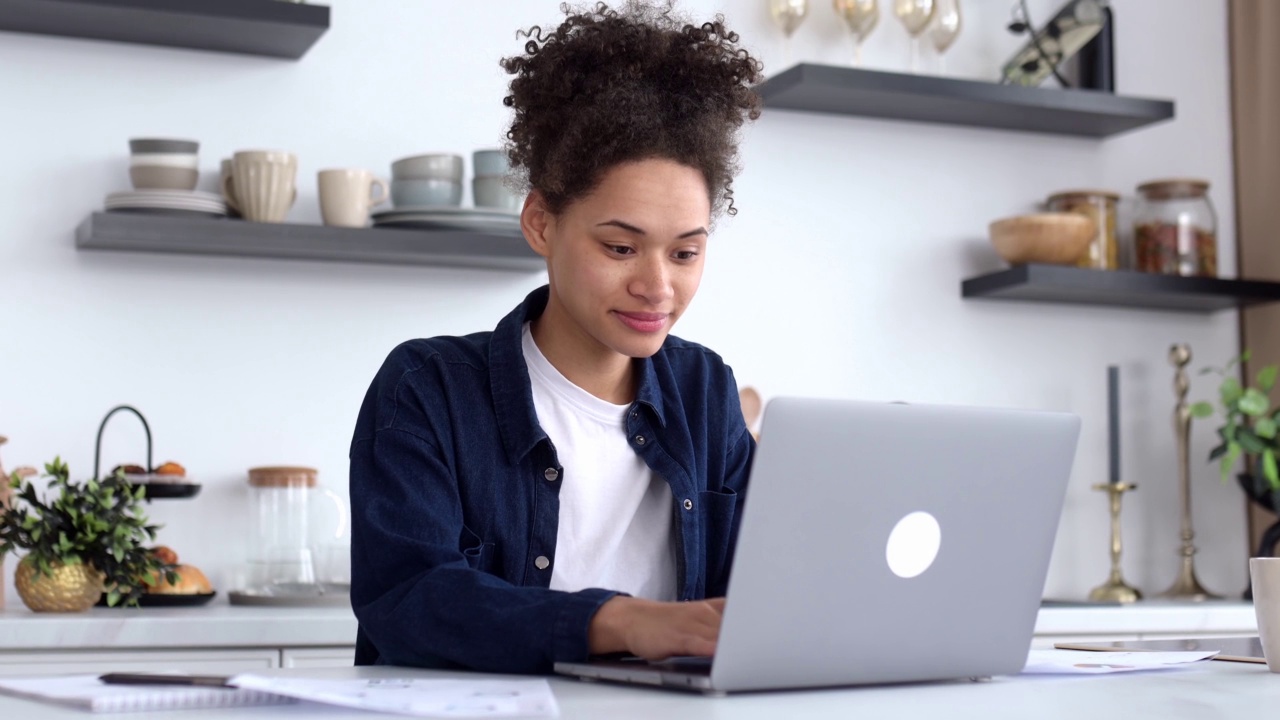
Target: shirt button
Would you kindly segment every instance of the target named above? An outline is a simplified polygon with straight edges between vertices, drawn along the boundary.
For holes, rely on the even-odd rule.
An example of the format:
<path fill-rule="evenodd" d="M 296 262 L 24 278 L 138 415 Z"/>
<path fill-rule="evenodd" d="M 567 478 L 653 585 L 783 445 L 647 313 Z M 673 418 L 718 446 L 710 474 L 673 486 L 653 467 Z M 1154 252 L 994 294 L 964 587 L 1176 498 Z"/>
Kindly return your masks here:
<path fill-rule="evenodd" d="M 642 435 L 636 435 L 635 440 L 636 444 L 643 446 L 646 442 L 646 438 Z"/>
<path fill-rule="evenodd" d="M 545 556 L 538 556 L 534 562 L 536 568 L 540 570 L 544 570 L 548 568 L 550 564 L 550 560 Z"/>
<path fill-rule="evenodd" d="M 630 414 L 630 418 L 634 420 L 638 418 L 638 412 L 634 411 L 633 410 Z"/>
<path fill-rule="evenodd" d="M 693 510 L 693 503 L 691 499 L 685 499 L 683 502 L 683 506 L 686 511 Z"/>
<path fill-rule="evenodd" d="M 549 482 L 555 482 L 558 478 L 558 471 L 552 467 L 548 468 L 544 471 L 544 478 Z"/>

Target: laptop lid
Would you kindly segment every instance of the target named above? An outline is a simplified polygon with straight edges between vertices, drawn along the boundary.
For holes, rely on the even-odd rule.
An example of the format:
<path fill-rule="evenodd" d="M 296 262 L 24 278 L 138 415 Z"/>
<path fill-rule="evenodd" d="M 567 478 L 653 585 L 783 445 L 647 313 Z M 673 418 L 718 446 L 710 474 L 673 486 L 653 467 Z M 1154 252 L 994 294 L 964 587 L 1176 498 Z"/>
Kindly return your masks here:
<path fill-rule="evenodd" d="M 893 404 L 823 399 L 776 398 L 767 404 L 744 508 L 718 648 L 711 670 L 711 687 L 721 691 L 830 686 L 989 676 L 1019 672 L 1027 657 L 1080 428 L 1080 418 L 1071 414 L 972 407 Z"/>

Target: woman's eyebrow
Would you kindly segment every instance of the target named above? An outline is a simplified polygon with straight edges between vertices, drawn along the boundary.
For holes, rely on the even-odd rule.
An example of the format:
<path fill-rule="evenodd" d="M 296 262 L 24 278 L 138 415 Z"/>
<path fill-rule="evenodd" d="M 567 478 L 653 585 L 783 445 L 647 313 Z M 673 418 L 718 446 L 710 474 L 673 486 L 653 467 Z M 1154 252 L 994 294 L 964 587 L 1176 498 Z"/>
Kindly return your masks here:
<path fill-rule="evenodd" d="M 642 236 L 648 235 L 644 230 L 635 226 L 620 220 L 615 219 L 604 222 L 598 224 L 597 227 L 606 226 L 610 226 L 617 227 L 634 234 Z M 703 227 L 699 227 L 679 235 L 677 239 L 684 239 L 699 235 L 707 235 L 708 231 Z"/>

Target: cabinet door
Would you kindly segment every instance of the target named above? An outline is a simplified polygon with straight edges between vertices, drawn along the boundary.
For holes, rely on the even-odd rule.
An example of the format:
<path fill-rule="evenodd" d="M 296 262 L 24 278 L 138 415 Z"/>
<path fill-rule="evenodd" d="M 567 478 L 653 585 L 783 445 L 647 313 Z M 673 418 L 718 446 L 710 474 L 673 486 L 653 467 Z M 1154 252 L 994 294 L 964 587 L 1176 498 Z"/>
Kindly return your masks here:
<path fill-rule="evenodd" d="M 174 651 L 162 650 L 98 651 L 88 652 L 10 651 L 0 652 L 0 676 L 44 675 L 80 673 L 179 671 L 204 674 L 230 674 L 277 668 L 280 660 L 279 651 L 271 649 Z"/>
<path fill-rule="evenodd" d="M 287 648 L 282 650 L 282 668 L 348 668 L 354 666 L 354 646 L 339 646 L 337 647 L 309 648 Z"/>

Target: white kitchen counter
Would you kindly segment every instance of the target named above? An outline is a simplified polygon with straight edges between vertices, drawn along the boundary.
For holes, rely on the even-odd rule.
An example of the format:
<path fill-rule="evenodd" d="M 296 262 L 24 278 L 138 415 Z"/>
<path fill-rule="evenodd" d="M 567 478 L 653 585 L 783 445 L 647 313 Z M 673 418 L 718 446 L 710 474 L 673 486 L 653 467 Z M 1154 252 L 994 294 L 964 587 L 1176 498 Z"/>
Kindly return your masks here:
<path fill-rule="evenodd" d="M 267 608 L 232 606 L 222 602 L 195 608 L 97 609 L 75 614 L 34 614 L 19 604 L 0 611 L 0 652 L 13 651 L 221 648 L 290 648 L 355 646 L 356 620 L 348 608 Z M 1257 633 L 1253 605 L 1238 601 L 1219 601 L 1196 604 L 1147 601 L 1124 607 L 1042 607 L 1035 630 L 1038 639 L 1079 636 L 1130 638 L 1141 637 Z"/>
<path fill-rule="evenodd" d="M 162 648 L 265 648 L 354 646 L 357 624 L 350 608 L 272 608 L 233 606 L 223 603 L 191 608 L 93 608 L 83 613 L 33 613 L 19 603 L 19 607 L 9 606 L 0 611 L 0 651 Z"/>

